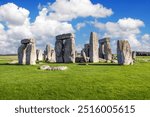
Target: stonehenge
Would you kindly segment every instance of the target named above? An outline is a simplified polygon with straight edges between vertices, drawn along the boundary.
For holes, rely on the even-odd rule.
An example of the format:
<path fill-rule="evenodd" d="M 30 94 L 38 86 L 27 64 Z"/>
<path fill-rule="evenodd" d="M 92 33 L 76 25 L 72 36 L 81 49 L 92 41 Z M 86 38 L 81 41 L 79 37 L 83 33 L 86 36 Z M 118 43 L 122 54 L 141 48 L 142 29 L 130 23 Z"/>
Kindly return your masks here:
<path fill-rule="evenodd" d="M 89 57 L 90 48 L 90 44 L 85 44 L 84 47 L 84 51 L 86 56 Z"/>
<path fill-rule="evenodd" d="M 37 49 L 36 52 L 36 57 L 37 59 L 35 60 L 39 61 L 43 61 L 43 55 L 42 50 Z"/>
<path fill-rule="evenodd" d="M 128 41 L 126 40 L 118 40 L 117 43 L 117 56 L 118 64 L 123 65 L 132 65 L 133 64 L 132 53 L 130 45 Z"/>
<path fill-rule="evenodd" d="M 36 51 L 35 40 L 33 39 L 23 39 L 22 41 L 21 39 L 21 44 L 19 48 L 18 49 L 18 63 L 20 64 L 35 65 L 36 63 Z"/>
<path fill-rule="evenodd" d="M 55 51 L 53 48 L 52 49 L 49 43 L 47 46 L 46 44 L 46 48 L 44 52 L 44 57 L 45 55 L 44 59 L 45 61 L 50 62 L 56 62 Z"/>
<path fill-rule="evenodd" d="M 100 58 L 108 60 L 112 60 L 112 53 L 110 45 L 110 38 L 103 38 L 105 39 L 100 39 L 99 42 L 99 56 Z"/>
<path fill-rule="evenodd" d="M 96 63 L 94 62 L 99 62 L 98 51 L 98 38 L 96 33 L 95 32 L 91 32 L 90 37 L 90 45 L 89 49 L 90 47 L 89 52 L 90 62 Z"/>
<path fill-rule="evenodd" d="M 75 38 L 74 34 L 70 33 L 66 34 L 64 34 L 56 36 L 55 48 L 56 56 L 56 62 L 59 63 L 75 63 Z"/>
<path fill-rule="evenodd" d="M 95 63 L 98 62 L 105 62 L 110 63 L 108 62 L 114 63 L 122 65 L 128 65 L 133 64 L 133 59 L 135 62 L 136 55 L 141 54 L 150 54 L 147 52 L 137 52 L 133 51 L 132 53 L 131 48 L 129 42 L 125 40 L 118 40 L 117 45 L 117 58 L 115 54 L 112 54 L 112 52 L 110 44 L 110 38 L 106 38 L 100 39 L 98 41 L 98 37 L 96 33 L 95 32 L 91 32 L 89 42 L 90 43 L 84 44 L 84 48 L 81 51 L 81 53 L 78 53 L 75 49 L 75 38 L 74 34 L 70 33 L 66 34 L 63 34 L 56 36 L 55 49 L 51 48 L 50 44 L 47 44 L 45 49 L 43 54 L 42 51 L 42 50 L 37 49 L 36 51 L 35 40 L 33 39 L 25 39 L 21 40 L 21 44 L 19 48 L 18 49 L 18 63 L 20 64 L 35 65 L 36 63 L 36 61 L 41 61 L 45 60 L 45 62 L 51 62 L 64 63 L 87 62 Z"/>

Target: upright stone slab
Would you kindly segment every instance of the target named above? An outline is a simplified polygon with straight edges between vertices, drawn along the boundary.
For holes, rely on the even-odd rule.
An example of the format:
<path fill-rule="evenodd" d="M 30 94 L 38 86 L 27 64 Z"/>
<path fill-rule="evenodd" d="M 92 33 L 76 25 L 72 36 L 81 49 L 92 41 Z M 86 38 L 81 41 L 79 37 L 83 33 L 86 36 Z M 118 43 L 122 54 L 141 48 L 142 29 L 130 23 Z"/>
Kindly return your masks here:
<path fill-rule="evenodd" d="M 130 45 L 128 41 L 126 40 L 118 40 L 117 45 L 117 54 L 118 64 L 123 65 L 128 65 L 133 64 L 132 53 Z"/>
<path fill-rule="evenodd" d="M 71 39 L 67 39 L 65 40 L 64 53 L 64 62 L 67 63 L 71 63 L 69 62 L 74 63 L 75 63 L 75 42 L 74 38 L 69 38 Z"/>
<path fill-rule="evenodd" d="M 89 51 L 90 58 L 90 62 L 96 63 L 94 62 L 99 62 L 98 51 L 98 38 L 96 33 L 95 32 L 91 32 L 90 39 L 90 53 Z"/>
<path fill-rule="evenodd" d="M 37 49 L 36 52 L 37 61 L 43 61 L 43 55 L 42 50 Z"/>
<path fill-rule="evenodd" d="M 52 48 L 51 47 L 49 43 L 47 46 L 46 44 L 46 50 L 44 51 L 45 61 L 48 62 L 56 62 L 56 56 L 55 58 L 56 54 L 55 56 L 55 50 Z"/>
<path fill-rule="evenodd" d="M 65 62 L 64 61 L 64 46 L 63 48 L 64 44 L 63 46 L 63 40 L 60 40 L 56 38 L 55 46 L 56 58 L 56 62 L 61 63 Z"/>
<path fill-rule="evenodd" d="M 103 59 L 110 60 L 112 60 L 112 53 L 110 45 L 110 38 L 105 38 L 100 40 L 99 41 L 99 57 Z"/>
<path fill-rule="evenodd" d="M 47 56 L 46 61 L 50 61 L 51 59 L 51 48 L 49 43 L 47 46 L 46 44 L 46 58 Z"/>
<path fill-rule="evenodd" d="M 26 45 L 22 44 L 21 45 L 18 49 L 18 63 L 21 64 L 26 64 Z"/>
<path fill-rule="evenodd" d="M 56 36 L 55 50 L 56 54 L 56 62 L 69 63 L 75 63 L 75 43 L 74 34 L 70 33 L 66 34 L 64 34 Z"/>
<path fill-rule="evenodd" d="M 36 48 L 34 42 L 32 45 L 31 43 L 27 45 L 26 54 L 26 64 L 29 65 L 35 65 L 36 63 Z"/>
<path fill-rule="evenodd" d="M 132 54 L 133 61 L 134 60 L 136 59 L 136 51 L 133 51 Z"/>
<path fill-rule="evenodd" d="M 50 62 L 56 62 L 56 54 L 54 49 L 51 49 L 51 58 Z"/>
<path fill-rule="evenodd" d="M 35 40 L 33 39 L 24 39 L 22 40 L 21 41 L 21 45 L 18 49 L 18 63 L 21 64 L 35 65 L 36 63 L 36 51 Z"/>
<path fill-rule="evenodd" d="M 90 45 L 89 44 L 85 44 L 84 47 L 84 51 L 87 57 L 89 57 Z"/>
<path fill-rule="evenodd" d="M 83 58 L 84 62 L 88 62 L 87 57 L 84 50 L 81 50 L 81 55 Z"/>

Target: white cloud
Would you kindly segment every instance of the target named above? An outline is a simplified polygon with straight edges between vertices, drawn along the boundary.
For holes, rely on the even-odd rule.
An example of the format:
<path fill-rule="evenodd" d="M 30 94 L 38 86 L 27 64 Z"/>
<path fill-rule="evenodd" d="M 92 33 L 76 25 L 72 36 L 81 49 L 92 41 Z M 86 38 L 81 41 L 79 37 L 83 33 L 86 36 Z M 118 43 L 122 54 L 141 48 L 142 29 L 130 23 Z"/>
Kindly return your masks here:
<path fill-rule="evenodd" d="M 90 1 L 92 0 L 56 0 L 56 2 L 49 6 L 50 10 L 51 11 L 53 11 L 49 13 L 49 16 L 51 19 L 63 21 L 69 21 L 73 19 L 76 19 L 78 17 L 89 17 L 89 16 L 97 18 L 103 18 L 109 16 L 113 14 L 112 10 L 110 9 L 105 8 L 103 5 L 99 4 L 94 4 Z"/>
<path fill-rule="evenodd" d="M 96 28 L 100 28 L 99 29 L 104 31 L 104 36 L 108 36 L 112 38 L 112 40 L 128 40 L 130 42 L 131 46 L 133 49 L 137 49 L 141 47 L 141 43 L 140 42 L 137 38 L 138 34 L 140 34 L 140 28 L 144 26 L 144 22 L 138 19 L 126 18 L 122 18 L 124 19 L 120 19 L 116 22 L 107 22 L 106 24 L 97 22 L 96 20 L 93 24 Z"/>
<path fill-rule="evenodd" d="M 50 19 L 47 14 L 48 13 L 48 9 L 46 8 L 44 8 L 40 11 L 39 16 L 37 16 L 35 21 L 36 22 L 32 23 L 31 27 L 31 31 L 34 36 L 37 40 L 37 45 L 41 47 L 42 46 L 45 44 L 46 45 L 48 43 L 54 44 L 54 39 L 56 35 L 71 32 L 69 33 L 74 32 L 74 30 L 71 24 L 67 22 L 62 22 L 55 20 Z"/>
<path fill-rule="evenodd" d="M 87 25 L 85 24 L 87 23 L 79 23 L 76 25 L 76 29 L 79 30 Z"/>
<path fill-rule="evenodd" d="M 72 25 L 69 21 L 70 21 L 79 17 L 89 17 L 89 16 L 97 18 L 110 16 L 113 13 L 111 9 L 106 8 L 100 4 L 94 4 L 89 0 L 69 0 L 71 1 L 65 0 L 56 0 L 55 2 L 51 4 L 49 2 L 46 6 L 39 4 L 38 9 L 39 7 L 39 14 L 36 18 L 34 22 L 30 22 L 30 20 L 29 16 L 30 12 L 26 9 L 18 6 L 13 3 L 8 3 L 0 6 L 0 45 L 3 50 L 1 48 L 0 53 L 16 53 L 17 49 L 20 44 L 20 40 L 24 38 L 35 38 L 38 46 L 38 48 L 42 48 L 44 49 L 46 44 L 50 42 L 53 46 L 54 44 L 56 35 L 64 33 L 75 32 Z M 78 29 L 79 29 L 84 26 L 84 24 L 80 25 L 78 25 Z"/>
<path fill-rule="evenodd" d="M 145 41 L 150 41 L 150 34 L 145 34 L 142 36 L 142 40 Z"/>
<path fill-rule="evenodd" d="M 0 8 L 0 21 L 3 21 L 9 24 L 10 25 L 22 25 L 27 19 L 29 15 L 29 11 L 23 8 L 19 7 L 16 5 L 12 3 L 6 3 L 8 4 L 1 5 Z"/>

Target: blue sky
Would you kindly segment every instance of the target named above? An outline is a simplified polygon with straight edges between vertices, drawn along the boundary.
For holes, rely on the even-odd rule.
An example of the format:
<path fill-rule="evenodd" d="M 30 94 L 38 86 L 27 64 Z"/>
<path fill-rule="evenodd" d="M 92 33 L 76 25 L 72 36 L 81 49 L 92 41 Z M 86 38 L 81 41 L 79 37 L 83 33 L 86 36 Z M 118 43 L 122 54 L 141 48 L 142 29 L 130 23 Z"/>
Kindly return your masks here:
<path fill-rule="evenodd" d="M 149 18 L 150 4 L 150 0 L 80 0 L 79 4 L 85 4 L 81 1 L 87 1 L 91 4 L 84 5 L 84 9 L 80 11 L 75 11 L 74 16 L 60 20 L 58 18 L 58 14 L 62 14 L 56 10 L 66 5 L 62 3 L 59 7 L 61 0 L 56 0 L 58 1 L 52 0 L 0 0 L 0 7 L 1 5 L 0 13 L 3 13 L 4 13 L 3 8 L 9 4 L 7 3 L 12 3 L 19 8 L 23 8 L 30 12 L 28 16 L 25 10 L 26 15 L 26 19 L 29 19 L 29 23 L 28 26 L 26 22 L 21 22 L 20 26 L 12 24 L 11 23 L 18 20 L 15 17 L 15 13 L 14 15 L 6 16 L 7 12 L 1 16 L 0 14 L 0 22 L 3 28 L 3 32 L 0 33 L 5 36 L 0 37 L 0 47 L 5 40 L 7 42 L 7 46 L 2 47 L 5 48 L 13 43 L 17 45 L 12 49 L 14 53 L 19 43 L 19 36 L 23 38 L 27 37 L 32 34 L 37 40 L 37 47 L 43 49 L 45 48 L 45 43 L 51 43 L 52 46 L 54 46 L 55 40 L 54 38 L 56 34 L 62 33 L 68 31 L 76 33 L 76 41 L 77 49 L 81 49 L 85 43 L 88 43 L 89 39 L 90 32 L 93 31 L 98 33 L 99 38 L 102 38 L 106 36 L 112 37 L 111 38 L 112 49 L 114 50 L 117 48 L 114 45 L 118 39 L 127 39 L 132 44 L 133 50 L 150 51 L 150 22 Z M 43 8 L 47 8 L 49 14 L 54 13 L 54 16 L 50 15 L 46 15 L 47 19 L 51 20 L 52 19 L 56 21 L 54 24 L 46 20 L 44 21 L 53 26 L 49 26 L 52 27 L 56 27 L 53 25 L 57 25 L 57 28 L 52 29 L 54 33 L 50 34 L 41 29 L 37 30 L 36 28 L 44 28 L 45 24 L 44 23 L 43 27 L 37 26 L 39 22 L 42 18 L 42 15 L 37 21 L 37 17 L 40 16 L 39 13 Z M 105 9 L 99 8 L 94 12 L 97 4 L 103 5 Z M 86 14 L 86 7 L 88 11 L 88 7 L 91 8 L 91 14 L 87 12 L 87 15 L 83 15 Z M 18 29 L 21 28 L 25 30 L 25 33 L 17 32 Z M 5 53 L 9 53 L 9 49 L 4 52 L 1 49 L 0 53 Z M 70 0 L 70 4 L 75 4 L 74 0 Z M 19 12 L 16 11 L 18 17 L 21 18 Z M 61 18 L 64 18 L 66 14 L 63 13 Z M 53 11 L 49 10 L 50 7 L 54 8 Z M 101 11 L 104 10 L 104 14 L 97 10 Z M 78 10 L 78 5 L 74 7 Z M 101 13 L 99 16 L 95 14 L 97 13 Z M 58 30 L 59 26 L 63 30 Z M 31 31 L 27 28 L 28 27 L 31 27 Z M 35 33 L 41 33 L 41 36 Z M 8 39 L 11 35 L 12 39 Z M 12 43 L 8 43 L 8 41 L 12 41 Z M 55 2 L 58 5 L 54 6 Z M 14 8 L 13 4 L 11 8 Z M 51 31 L 51 27 L 49 30 L 49 32 Z M 69 28 L 66 31 L 65 28 Z M 65 9 L 61 10 L 64 11 L 65 13 Z M 108 12 L 110 13 L 105 13 L 105 11 Z M 9 15 L 9 10 L 7 14 Z M 3 37 L 8 37 L 4 39 Z M 111 9 L 112 13 L 109 10 Z M 95 15 L 92 15 L 93 12 Z M 70 15 L 69 13 L 66 15 Z M 65 24 L 61 25 L 65 22 Z M 39 8 L 40 5 L 40 10 Z M 14 16 L 14 20 L 13 17 Z"/>

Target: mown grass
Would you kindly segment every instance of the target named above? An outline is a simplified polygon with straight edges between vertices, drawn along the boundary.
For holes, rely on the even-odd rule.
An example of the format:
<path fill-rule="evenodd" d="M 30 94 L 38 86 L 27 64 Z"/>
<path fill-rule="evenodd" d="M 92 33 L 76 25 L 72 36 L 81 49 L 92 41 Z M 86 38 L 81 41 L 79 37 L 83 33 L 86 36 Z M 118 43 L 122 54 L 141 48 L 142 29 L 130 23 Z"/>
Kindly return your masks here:
<path fill-rule="evenodd" d="M 0 57 L 0 99 L 16 99 L 20 100 L 21 99 L 42 100 L 69 99 L 82 100 L 80 99 L 89 100 L 129 100 L 141 100 L 150 99 L 150 62 L 140 62 L 139 57 L 137 62 L 132 66 L 121 66 L 114 64 L 103 64 L 105 63 L 97 64 L 82 65 L 76 64 L 48 64 L 54 66 L 68 66 L 69 69 L 65 71 L 42 71 L 38 69 L 39 65 L 34 66 L 22 65 L 12 65 L 6 64 L 16 57 Z M 150 59 L 150 57 L 146 57 L 146 59 Z"/>

